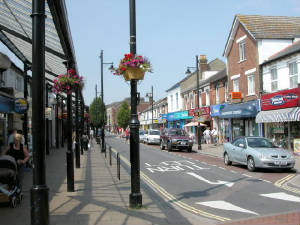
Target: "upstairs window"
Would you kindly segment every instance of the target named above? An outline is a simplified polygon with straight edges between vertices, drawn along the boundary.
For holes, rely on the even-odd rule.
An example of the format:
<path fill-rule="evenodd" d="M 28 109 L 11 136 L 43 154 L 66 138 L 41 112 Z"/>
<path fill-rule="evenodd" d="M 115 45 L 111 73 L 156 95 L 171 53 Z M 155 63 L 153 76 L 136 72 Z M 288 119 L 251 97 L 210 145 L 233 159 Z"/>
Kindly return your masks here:
<path fill-rule="evenodd" d="M 207 89 L 205 90 L 206 96 L 206 106 L 209 106 L 210 104 L 210 98 L 209 93 L 209 89 Z"/>
<path fill-rule="evenodd" d="M 176 93 L 176 109 L 180 108 L 179 107 L 179 104 L 178 93 Z"/>
<path fill-rule="evenodd" d="M 298 72 L 297 63 L 295 62 L 293 62 L 288 64 L 289 70 L 289 76 L 290 84 L 290 88 L 294 88 L 298 87 Z"/>
<path fill-rule="evenodd" d="M 240 61 L 242 61 L 246 60 L 245 53 L 245 40 L 244 40 L 240 42 L 239 43 L 239 53 Z"/>
<path fill-rule="evenodd" d="M 225 102 L 227 102 L 228 96 L 228 82 L 225 82 L 225 86 L 224 84 L 225 88 Z"/>
<path fill-rule="evenodd" d="M 216 90 L 215 88 L 216 92 L 216 104 L 219 104 L 220 103 L 219 92 L 219 87 L 220 86 L 216 85 Z"/>
<path fill-rule="evenodd" d="M 239 92 L 239 78 L 235 78 L 237 79 L 233 79 L 233 92 Z"/>
<path fill-rule="evenodd" d="M 171 95 L 171 105 L 170 109 L 173 110 L 173 95 Z"/>
<path fill-rule="evenodd" d="M 278 89 L 278 79 L 277 72 L 277 68 L 272 68 L 271 71 L 271 91 L 274 92 L 272 91 L 277 91 Z"/>
<path fill-rule="evenodd" d="M 248 77 L 248 95 L 254 95 L 255 93 L 255 85 L 254 78 L 254 74 L 249 74 Z"/>

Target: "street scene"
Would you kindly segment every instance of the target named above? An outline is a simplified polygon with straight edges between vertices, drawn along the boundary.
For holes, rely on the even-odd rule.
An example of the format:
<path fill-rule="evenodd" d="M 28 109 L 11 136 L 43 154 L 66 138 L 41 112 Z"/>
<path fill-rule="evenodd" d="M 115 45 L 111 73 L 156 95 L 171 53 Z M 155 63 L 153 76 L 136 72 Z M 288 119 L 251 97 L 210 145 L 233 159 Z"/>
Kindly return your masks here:
<path fill-rule="evenodd" d="M 0 0 L 0 225 L 74 225 L 154 225 L 202 225 L 300 225 L 300 53 L 300 9 L 297 0 L 246 0 L 238 3 L 234 0 L 205 2 L 196 0 L 186 1 L 126 1 L 16 0 Z"/>

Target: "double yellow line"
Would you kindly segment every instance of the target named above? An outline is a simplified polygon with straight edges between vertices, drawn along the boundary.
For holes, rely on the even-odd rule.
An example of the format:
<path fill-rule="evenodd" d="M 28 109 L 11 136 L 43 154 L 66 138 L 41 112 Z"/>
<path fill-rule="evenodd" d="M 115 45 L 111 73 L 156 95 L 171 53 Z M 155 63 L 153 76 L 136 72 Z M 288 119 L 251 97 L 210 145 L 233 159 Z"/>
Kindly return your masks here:
<path fill-rule="evenodd" d="M 293 193 L 300 194 L 300 190 L 296 188 L 285 186 L 282 185 L 296 176 L 295 174 L 291 174 L 275 182 L 274 185 L 280 188 L 293 192 Z"/>
<path fill-rule="evenodd" d="M 223 217 L 209 213 L 206 212 L 193 207 L 179 200 L 175 197 L 169 193 L 163 188 L 161 187 L 147 176 L 147 175 L 142 172 L 140 172 L 141 177 L 157 191 L 165 197 L 169 202 L 174 204 L 192 213 L 196 214 L 209 218 L 224 222 L 226 221 L 230 221 L 231 219 L 224 217 Z M 125 163 L 130 167 L 130 163 L 126 158 L 121 155 L 120 156 L 121 160 Z M 114 149 L 111 150 L 116 154 L 118 152 Z"/>

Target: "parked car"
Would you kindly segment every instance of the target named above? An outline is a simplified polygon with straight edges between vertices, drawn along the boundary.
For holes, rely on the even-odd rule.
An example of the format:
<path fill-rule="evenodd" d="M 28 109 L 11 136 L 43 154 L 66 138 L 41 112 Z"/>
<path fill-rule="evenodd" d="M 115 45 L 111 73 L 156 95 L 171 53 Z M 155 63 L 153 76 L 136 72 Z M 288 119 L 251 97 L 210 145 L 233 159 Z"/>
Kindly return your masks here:
<path fill-rule="evenodd" d="M 181 129 L 177 128 L 167 128 L 162 131 L 160 138 L 160 149 L 163 150 L 164 150 L 166 147 L 168 151 L 175 149 L 183 150 L 184 149 L 190 152 L 192 151 L 193 141 L 185 131 Z"/>
<path fill-rule="evenodd" d="M 293 168 L 295 164 L 295 160 L 291 152 L 275 146 L 272 142 L 265 138 L 261 137 L 238 137 L 230 143 L 226 143 L 223 145 L 224 153 L 224 161 L 225 165 L 230 165 L 234 162 L 245 165 L 247 165 L 247 169 L 250 171 L 255 171 L 256 168 L 283 168 L 289 170 Z"/>
<path fill-rule="evenodd" d="M 144 143 L 145 139 L 145 131 L 143 130 L 139 130 L 139 141 L 143 143 Z"/>
<path fill-rule="evenodd" d="M 145 136 L 145 141 L 143 141 L 147 144 L 158 144 L 159 146 L 160 142 L 160 131 L 158 130 L 152 129 L 150 129 L 146 131 Z"/>

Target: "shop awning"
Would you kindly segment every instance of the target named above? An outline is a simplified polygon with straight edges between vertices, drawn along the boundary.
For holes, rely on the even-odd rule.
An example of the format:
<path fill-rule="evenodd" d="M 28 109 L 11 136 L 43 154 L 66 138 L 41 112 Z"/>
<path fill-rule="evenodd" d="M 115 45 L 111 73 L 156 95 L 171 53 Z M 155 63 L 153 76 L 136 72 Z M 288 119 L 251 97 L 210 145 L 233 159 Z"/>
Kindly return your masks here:
<path fill-rule="evenodd" d="M 256 123 L 262 123 L 281 122 L 300 121 L 300 107 L 294 107 L 292 108 L 287 108 L 275 110 L 263 111 L 259 112 L 256 117 Z"/>
<path fill-rule="evenodd" d="M 183 126 L 186 127 L 198 126 L 198 122 L 191 122 L 185 125 Z M 206 124 L 200 123 L 200 126 L 208 126 Z"/>

